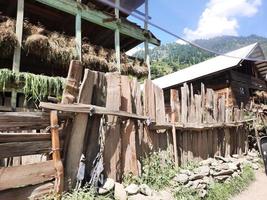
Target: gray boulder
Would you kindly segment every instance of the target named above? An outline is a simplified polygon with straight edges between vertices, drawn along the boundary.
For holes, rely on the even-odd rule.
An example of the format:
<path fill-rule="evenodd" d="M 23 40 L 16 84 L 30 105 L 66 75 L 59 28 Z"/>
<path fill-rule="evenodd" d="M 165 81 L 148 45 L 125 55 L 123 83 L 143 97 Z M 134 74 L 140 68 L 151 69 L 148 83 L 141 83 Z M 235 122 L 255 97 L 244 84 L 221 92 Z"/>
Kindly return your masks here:
<path fill-rule="evenodd" d="M 102 186 L 98 189 L 98 193 L 101 194 L 106 194 L 112 190 L 114 189 L 115 185 L 115 181 L 113 179 L 109 178 L 107 178 L 104 183 L 103 186 Z"/>

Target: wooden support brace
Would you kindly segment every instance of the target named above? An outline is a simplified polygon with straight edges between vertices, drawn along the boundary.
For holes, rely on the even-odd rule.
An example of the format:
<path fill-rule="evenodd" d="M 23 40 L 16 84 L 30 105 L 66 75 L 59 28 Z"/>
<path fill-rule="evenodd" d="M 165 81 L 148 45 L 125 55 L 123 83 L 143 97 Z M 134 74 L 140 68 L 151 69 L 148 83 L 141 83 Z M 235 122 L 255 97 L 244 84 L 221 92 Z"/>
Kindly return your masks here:
<path fill-rule="evenodd" d="M 50 115 L 51 125 L 51 130 L 52 148 L 52 155 L 54 166 L 56 170 L 55 187 L 55 191 L 59 196 L 62 194 L 64 187 L 64 170 L 60 155 L 60 145 L 59 134 L 58 127 L 59 129 L 58 120 L 57 111 L 51 111 Z"/>

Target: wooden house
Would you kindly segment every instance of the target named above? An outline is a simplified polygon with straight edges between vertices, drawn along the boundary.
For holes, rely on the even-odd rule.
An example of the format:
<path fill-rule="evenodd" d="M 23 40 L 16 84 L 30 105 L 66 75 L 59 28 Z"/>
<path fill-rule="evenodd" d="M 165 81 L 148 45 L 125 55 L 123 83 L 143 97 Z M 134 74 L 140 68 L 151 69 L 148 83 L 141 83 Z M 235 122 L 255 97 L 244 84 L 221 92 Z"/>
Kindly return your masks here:
<path fill-rule="evenodd" d="M 58 78 L 55 80 L 50 78 L 55 76 L 62 77 L 66 77 L 71 58 L 81 60 L 84 67 L 97 71 L 110 72 L 118 71 L 122 74 L 131 75 L 138 77 L 148 76 L 149 61 L 147 62 L 126 56 L 125 52 L 138 45 L 145 42 L 147 48 L 149 44 L 160 45 L 160 41 L 147 29 L 147 23 L 142 27 L 128 20 L 128 14 L 120 12 L 118 8 L 105 4 L 99 0 L 8 0 L 0 0 L 0 92 L 0 110 L 14 110 L 18 107 L 23 107 L 25 92 L 29 96 L 33 95 L 40 100 L 40 93 L 44 97 L 50 94 L 56 96 L 62 93 L 62 79 Z M 130 12 L 134 12 L 140 6 L 146 2 L 145 7 L 148 7 L 147 0 L 128 1 L 122 0 L 116 0 L 116 5 L 127 8 Z M 34 79 L 35 83 L 30 87 L 26 88 L 24 83 L 30 78 Z M 148 16 L 148 14 L 137 12 L 136 15 Z M 51 83 L 52 85 L 43 85 L 43 83 Z M 43 75 L 37 77 L 33 75 Z M 30 83 L 34 81 L 27 81 Z"/>
<path fill-rule="evenodd" d="M 192 84 L 195 91 L 200 91 L 201 83 L 203 83 L 206 87 L 211 88 L 217 92 L 219 96 L 224 95 L 226 100 L 226 106 L 240 106 L 242 101 L 246 105 L 253 95 L 255 91 L 266 91 L 267 89 L 266 83 L 267 63 L 258 61 L 256 60 L 264 60 L 265 58 L 264 54 L 258 43 L 253 44 L 228 53 L 224 56 L 218 56 L 168 75 L 153 80 L 153 82 L 164 90 L 165 100 L 167 104 L 169 101 L 170 89 L 176 89 L 181 87 L 185 83 Z"/>

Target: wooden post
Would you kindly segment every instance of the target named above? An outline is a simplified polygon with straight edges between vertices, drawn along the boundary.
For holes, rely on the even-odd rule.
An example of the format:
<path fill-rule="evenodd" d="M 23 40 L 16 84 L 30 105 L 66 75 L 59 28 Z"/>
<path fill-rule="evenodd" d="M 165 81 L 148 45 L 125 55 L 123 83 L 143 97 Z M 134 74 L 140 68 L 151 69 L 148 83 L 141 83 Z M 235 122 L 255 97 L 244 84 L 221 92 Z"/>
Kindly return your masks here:
<path fill-rule="evenodd" d="M 80 61 L 76 60 L 72 60 L 69 67 L 68 76 L 66 81 L 66 85 L 64 90 L 63 93 L 62 103 L 65 104 L 71 104 L 75 102 L 77 102 L 77 98 L 79 93 L 79 87 L 82 76 L 83 68 Z"/>
<path fill-rule="evenodd" d="M 76 39 L 75 37 L 76 43 L 76 47 L 78 58 L 81 62 L 82 58 L 82 42 L 81 25 L 81 12 L 79 8 L 78 7 L 78 11 L 76 15 L 75 24 L 75 33 Z M 81 0 L 77 0 L 78 3 L 81 3 Z"/>
<path fill-rule="evenodd" d="M 88 119 L 88 114 L 84 113 L 78 113 L 75 117 L 72 124 L 72 128 L 71 131 L 68 136 L 68 145 L 66 150 L 67 152 L 65 160 L 66 160 L 66 164 L 65 169 L 66 169 L 66 173 L 65 178 L 70 179 L 71 186 L 73 187 L 76 182 L 76 178 L 80 161 L 81 156 L 83 152 L 83 146 L 86 136 L 86 131 Z M 95 75 L 96 74 L 88 69 L 86 69 L 84 74 L 84 78 L 82 83 L 80 89 L 78 100 L 78 103 L 90 104 L 91 102 L 93 91 Z M 66 180 L 66 187 L 69 181 L 69 180 Z"/>
<path fill-rule="evenodd" d="M 21 48 L 22 42 L 23 26 L 24 8 L 24 0 L 17 0 L 17 8 L 16 27 L 16 34 L 18 41 L 18 45 L 15 49 L 14 51 L 13 62 L 12 70 L 15 72 L 19 72 L 20 70 Z M 16 108 L 17 94 L 15 90 L 12 90 L 11 104 L 12 110 L 15 110 Z"/>
<path fill-rule="evenodd" d="M 177 145 L 176 130 L 174 124 L 176 120 L 178 111 L 177 106 L 178 108 L 178 91 L 173 89 L 171 89 L 170 94 L 171 113 L 171 122 L 173 123 L 172 130 L 173 143 L 174 153 L 175 166 L 178 167 L 178 154 Z"/>
<path fill-rule="evenodd" d="M 146 39 L 144 44 L 145 50 L 145 61 L 148 68 L 148 79 L 151 79 L 151 71 L 150 67 L 151 69 L 150 63 L 149 48 L 149 46 L 148 39 Z M 148 30 L 148 0 L 145 0 L 145 17 L 144 28 L 147 33 Z"/>
<path fill-rule="evenodd" d="M 120 56 L 120 37 L 119 24 L 117 24 L 117 28 L 115 30 L 115 46 L 116 58 L 116 62 L 117 68 L 119 73 L 121 73 Z M 120 0 L 116 0 L 115 3 L 116 4 L 115 13 L 116 20 L 118 21 L 120 17 L 119 14 Z"/>
<path fill-rule="evenodd" d="M 51 130 L 52 148 L 52 156 L 54 164 L 54 166 L 56 170 L 55 187 L 55 191 L 59 196 L 62 194 L 64 187 L 64 171 L 63 166 L 60 155 L 60 145 L 59 134 L 58 127 L 59 129 L 58 120 L 57 111 L 51 111 L 50 116 L 51 126 Z"/>

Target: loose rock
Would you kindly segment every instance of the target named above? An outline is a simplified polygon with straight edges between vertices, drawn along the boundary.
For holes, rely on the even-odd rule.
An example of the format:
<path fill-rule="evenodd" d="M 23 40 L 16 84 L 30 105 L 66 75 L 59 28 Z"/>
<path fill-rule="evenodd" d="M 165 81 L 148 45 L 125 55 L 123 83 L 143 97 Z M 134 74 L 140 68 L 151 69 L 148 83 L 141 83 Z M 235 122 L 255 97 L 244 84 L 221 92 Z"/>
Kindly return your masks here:
<path fill-rule="evenodd" d="M 131 184 L 125 188 L 125 190 L 129 195 L 133 195 L 138 193 L 140 188 L 139 187 L 139 186 L 135 184 Z"/>
<path fill-rule="evenodd" d="M 153 195 L 153 191 L 148 185 L 144 184 L 140 185 L 140 192 L 145 195 L 148 196 L 152 196 Z"/>
<path fill-rule="evenodd" d="M 116 182 L 115 185 L 114 195 L 115 199 L 120 200 L 127 200 L 127 194 L 125 190 L 123 185 L 119 183 Z"/>
<path fill-rule="evenodd" d="M 103 186 L 102 186 L 98 189 L 98 193 L 101 194 L 106 194 L 112 190 L 113 190 L 115 185 L 115 181 L 113 179 L 109 178 L 107 178 L 104 183 Z"/>
<path fill-rule="evenodd" d="M 187 183 L 189 179 L 188 175 L 184 174 L 179 174 L 174 178 L 174 182 L 175 181 L 181 184 L 186 184 Z"/>

